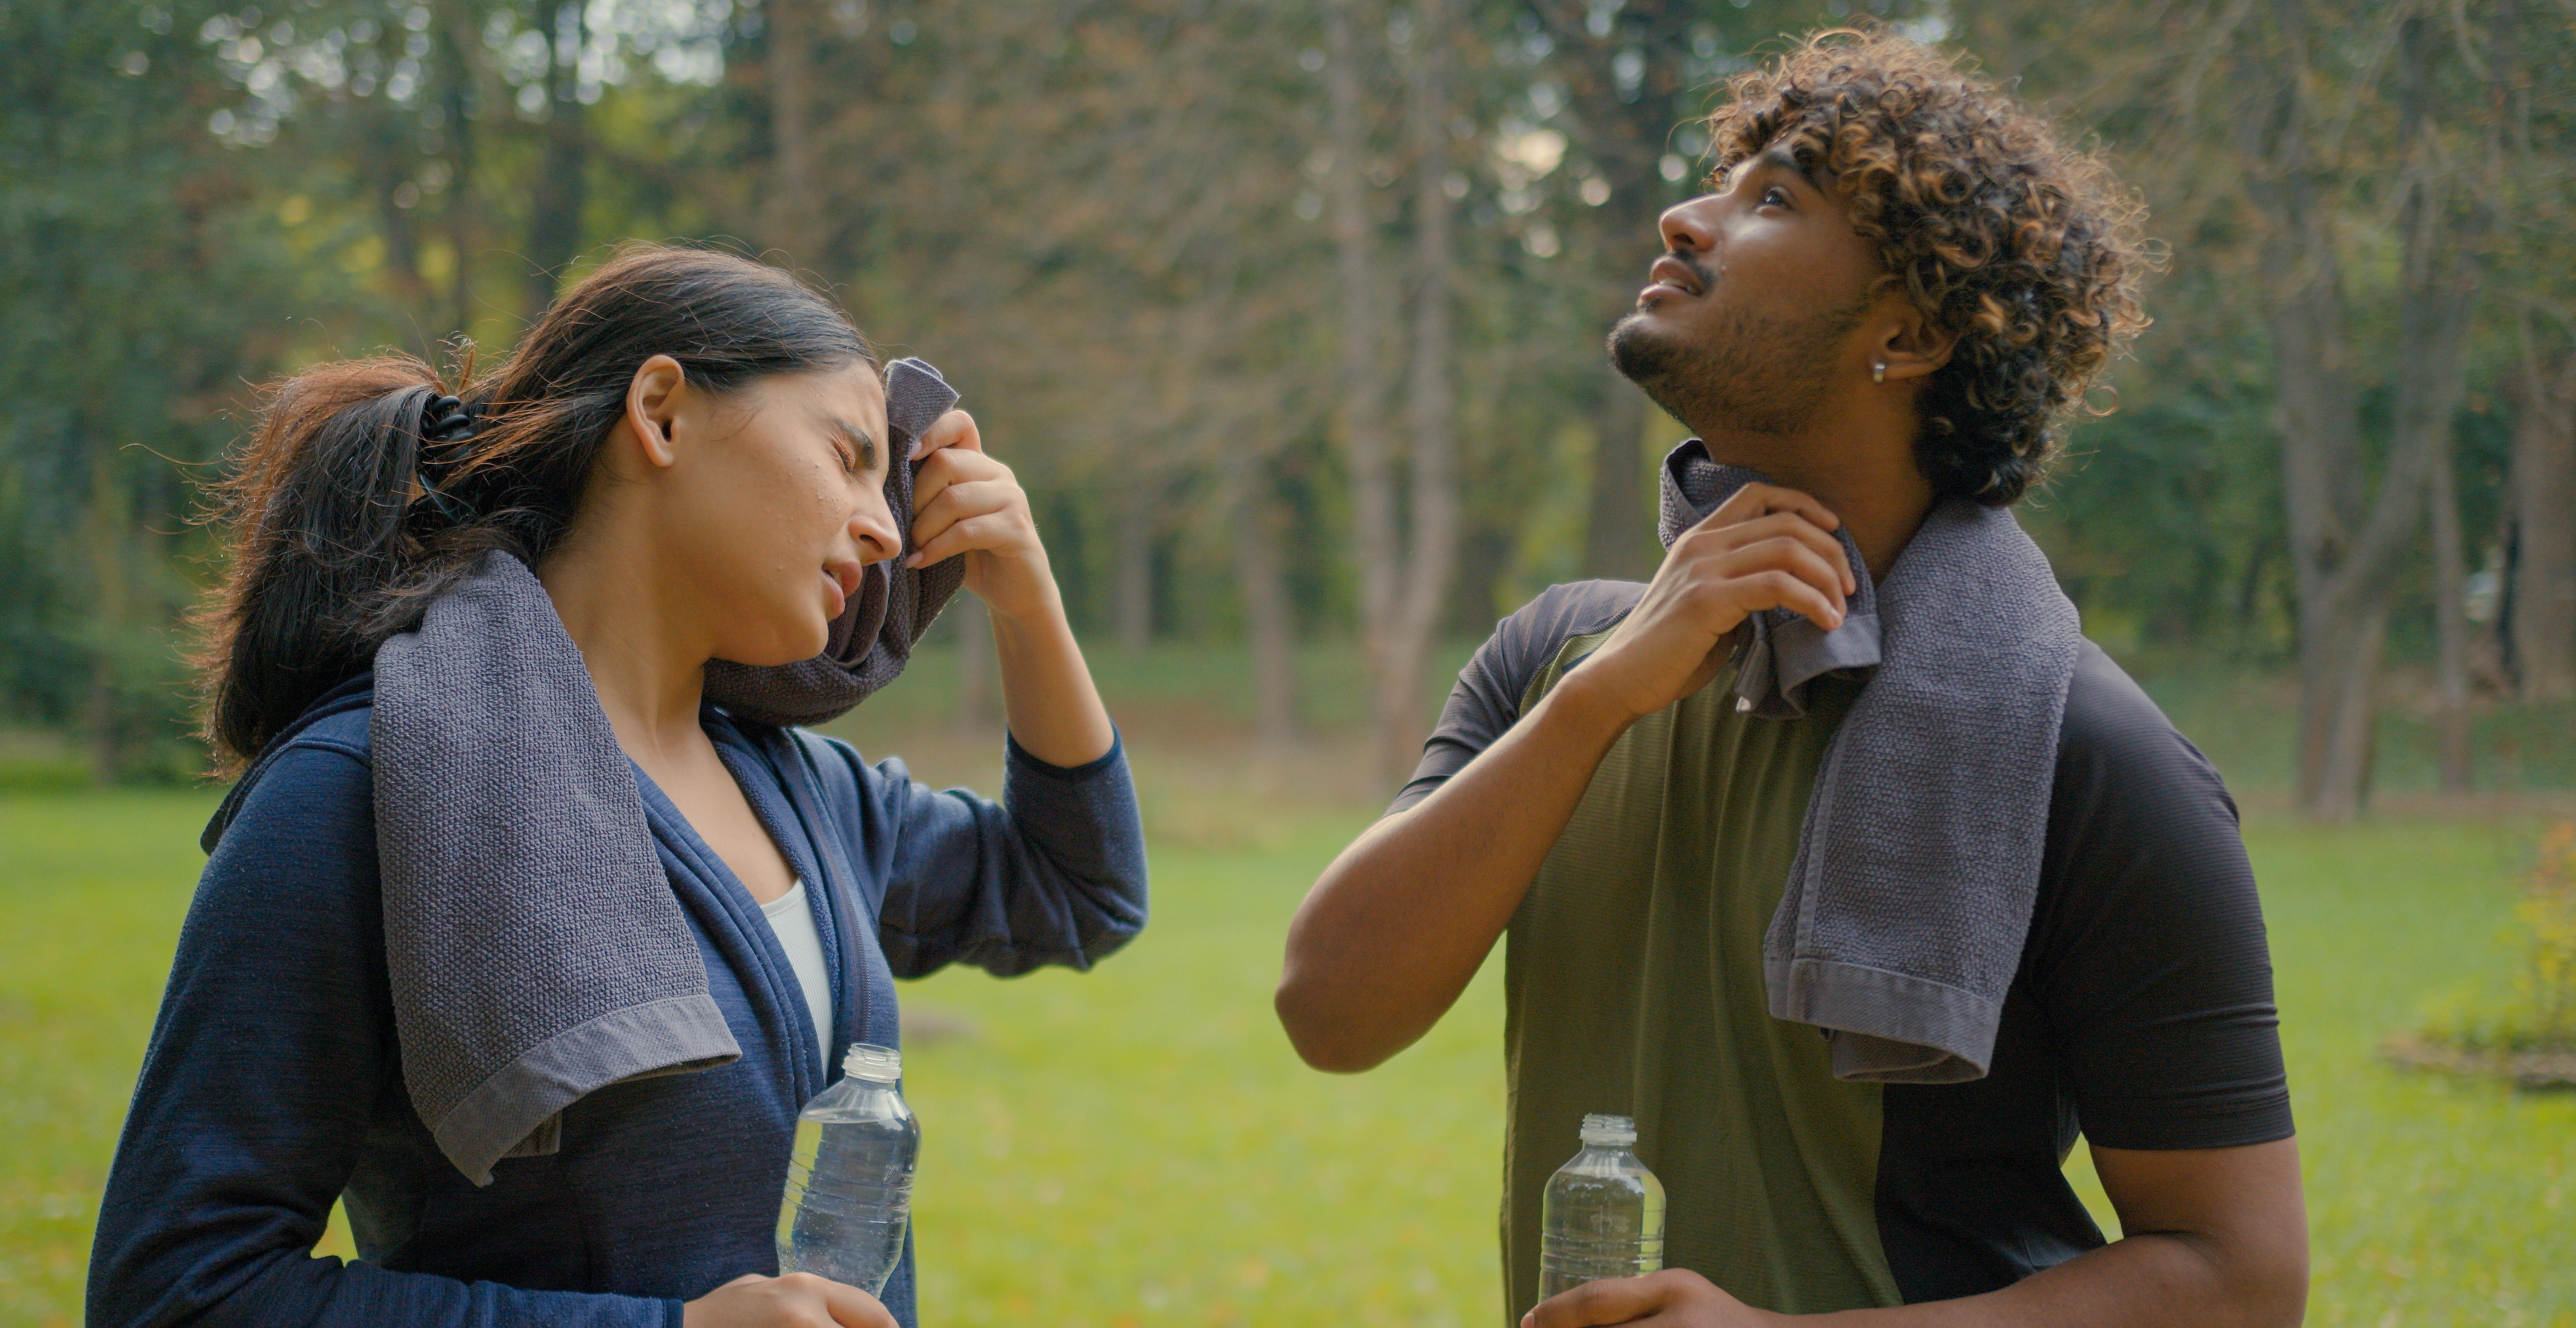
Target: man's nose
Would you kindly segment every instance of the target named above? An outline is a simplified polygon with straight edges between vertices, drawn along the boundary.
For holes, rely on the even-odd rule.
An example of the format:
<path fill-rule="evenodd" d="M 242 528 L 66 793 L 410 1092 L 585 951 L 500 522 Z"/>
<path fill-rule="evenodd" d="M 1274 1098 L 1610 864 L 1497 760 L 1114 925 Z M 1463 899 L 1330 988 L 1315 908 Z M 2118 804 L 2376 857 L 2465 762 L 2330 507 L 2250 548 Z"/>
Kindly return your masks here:
<path fill-rule="evenodd" d="M 1659 230 L 1667 251 L 1684 254 L 1708 252 L 1714 245 L 1714 230 L 1703 205 L 1710 200 L 1704 198 L 1687 200 L 1664 211 L 1659 218 Z"/>

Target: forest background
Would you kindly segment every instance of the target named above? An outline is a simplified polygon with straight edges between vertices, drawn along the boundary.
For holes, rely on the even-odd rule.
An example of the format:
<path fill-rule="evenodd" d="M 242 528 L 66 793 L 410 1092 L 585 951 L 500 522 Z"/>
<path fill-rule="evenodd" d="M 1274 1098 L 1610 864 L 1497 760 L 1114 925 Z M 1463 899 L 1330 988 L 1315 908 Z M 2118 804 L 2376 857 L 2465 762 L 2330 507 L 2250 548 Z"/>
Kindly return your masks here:
<path fill-rule="evenodd" d="M 1286 916 L 1319 869 L 1381 806 L 1467 648 L 1546 583 L 1652 569 L 1652 467 L 1682 431 L 1608 372 L 1599 344 L 1657 250 L 1652 220 L 1703 175 L 1703 117 L 1729 75 L 1819 25 L 1873 21 L 1951 48 L 2102 149 L 2147 205 L 2168 262 L 2146 293 L 2155 322 L 2022 515 L 2100 640 L 2212 756 L 2249 809 L 2309 1186 L 2316 1324 L 2576 1328 L 2576 1095 L 2407 1069 L 2391 1045 L 2576 1056 L 2576 827 L 2533 849 L 2576 792 L 2576 0 L 1033 0 L 935 5 L 918 0 L 0 0 L 0 1325 L 77 1323 L 93 1214 L 197 870 L 206 755 L 190 738 L 184 616 L 217 571 L 198 493 L 250 421 L 257 383 L 315 360 L 393 347 L 443 360 L 465 335 L 488 365 L 559 288 L 627 239 L 720 242 L 829 285 L 883 348 L 940 364 L 1032 493 L 1078 628 L 1132 747 L 1155 861 L 1155 928 L 1096 974 L 938 975 L 904 994 L 908 1089 L 926 1121 L 921 1266 L 940 1323 L 1122 1328 L 1509 1322 L 1490 1237 L 1503 1089 L 1498 971 L 1397 1063 L 1353 1080 L 1298 1065 L 1266 1010 Z M 1000 746 L 982 614 L 952 611 L 904 679 L 834 729 L 934 781 L 995 786 Z M 2116 1233 L 2080 1148 L 2069 1171 Z M 356 1252 L 336 1221 L 316 1250 Z"/>
<path fill-rule="evenodd" d="M 2098 640 L 2151 681 L 2226 693 L 2279 759 L 2255 762 L 2310 814 L 2348 819 L 2390 775 L 2391 733 L 2420 737 L 2399 781 L 2493 789 L 2576 783 L 2576 223 L 2569 193 L 2576 9 L 2565 0 L 2176 0 L 2070 5 L 2019 0 L 1508 0 L 1047 0 L 952 6 L 901 0 L 277 0 L 251 5 L 0 0 L 0 710 L 23 779 L 185 780 L 204 766 L 189 737 L 181 619 L 214 570 L 196 493 L 250 418 L 254 383 L 317 358 L 393 347 L 441 358 L 468 336 L 488 363 L 557 289 L 626 238 L 722 241 L 828 283 L 882 346 L 941 364 L 1033 493 L 1079 628 L 1105 651 L 1242 649 L 1243 730 L 1284 746 L 1339 717 L 1367 738 L 1379 787 L 1407 765 L 1458 648 L 1548 582 L 1652 569 L 1652 465 L 1680 431 L 1606 368 L 1598 343 L 1657 249 L 1652 219 L 1703 177 L 1704 116 L 1728 75 L 1814 26 L 1875 21 L 1950 47 L 2102 148 L 2147 203 L 2170 263 L 2148 293 L 2156 322 L 2025 515 Z M 991 705 L 968 649 L 957 705 Z M 1300 644 L 1357 667 L 1299 672 Z"/>

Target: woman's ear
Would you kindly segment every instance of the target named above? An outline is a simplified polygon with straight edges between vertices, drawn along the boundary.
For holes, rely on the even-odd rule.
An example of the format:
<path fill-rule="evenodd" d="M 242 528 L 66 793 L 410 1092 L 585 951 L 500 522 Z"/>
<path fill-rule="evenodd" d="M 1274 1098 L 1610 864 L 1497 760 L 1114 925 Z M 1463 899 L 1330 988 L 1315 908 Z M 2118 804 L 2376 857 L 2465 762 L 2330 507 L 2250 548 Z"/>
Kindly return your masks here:
<path fill-rule="evenodd" d="M 657 353 L 640 365 L 630 383 L 621 422 L 633 437 L 641 461 L 649 467 L 666 468 L 676 463 L 677 453 L 673 438 L 673 424 L 691 391 L 683 367 L 671 356 Z"/>
<path fill-rule="evenodd" d="M 1887 383 L 1919 383 L 1945 366 L 1957 345 L 1957 335 L 1934 326 L 1908 299 L 1890 299 L 1888 314 L 1877 332 L 1871 354 L 1872 381 Z"/>

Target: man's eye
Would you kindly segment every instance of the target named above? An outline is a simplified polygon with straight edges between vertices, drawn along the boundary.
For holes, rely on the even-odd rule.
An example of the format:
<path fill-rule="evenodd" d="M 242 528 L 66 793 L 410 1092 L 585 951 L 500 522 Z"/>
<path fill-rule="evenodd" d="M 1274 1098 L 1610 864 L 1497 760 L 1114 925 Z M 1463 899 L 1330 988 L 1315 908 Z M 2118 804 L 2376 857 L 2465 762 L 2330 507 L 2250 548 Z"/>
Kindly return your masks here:
<path fill-rule="evenodd" d="M 1760 201 L 1762 205 L 1771 206 L 1787 206 L 1789 201 L 1783 189 L 1775 186 L 1766 190 Z"/>

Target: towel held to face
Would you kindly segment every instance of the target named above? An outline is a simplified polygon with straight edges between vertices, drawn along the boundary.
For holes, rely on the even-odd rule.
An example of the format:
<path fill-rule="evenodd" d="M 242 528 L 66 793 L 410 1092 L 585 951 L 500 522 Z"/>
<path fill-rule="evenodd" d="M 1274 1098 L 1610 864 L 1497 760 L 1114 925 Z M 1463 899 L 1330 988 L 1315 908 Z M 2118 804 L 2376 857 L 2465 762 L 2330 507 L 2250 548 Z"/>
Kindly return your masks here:
<path fill-rule="evenodd" d="M 655 851 L 633 767 L 617 743 L 579 653 L 534 574 L 516 558 L 496 551 L 428 608 L 418 630 L 388 638 L 376 656 L 371 742 L 386 952 L 405 1086 L 446 1158 L 476 1184 L 489 1184 L 496 1159 L 556 1151 L 563 1107 L 610 1083 L 726 1065 L 741 1052 L 711 996 L 700 954 Z M 773 668 L 714 662 L 707 670 L 705 698 L 741 718 L 777 725 L 816 723 L 844 712 L 892 679 L 963 576 L 954 558 L 921 570 L 874 563 L 816 659 Z M 891 446 L 885 495 L 911 553 L 912 446 L 957 397 L 933 368 L 917 360 L 896 361 L 886 375 Z"/>
<path fill-rule="evenodd" d="M 1810 796 L 1791 873 L 1763 943 L 1769 1013 L 1827 1030 L 1837 1078 L 1894 1083 L 1950 1083 L 1983 1077 L 2032 917 L 2040 877 L 2060 726 L 2081 639 L 2079 618 L 2040 551 L 2007 510 L 1953 497 L 1936 502 L 1881 586 L 1874 584 L 1847 530 L 1839 537 L 1859 586 L 1841 626 L 1829 633 L 1785 609 L 1753 614 L 1737 645 L 1736 706 L 1766 719 L 1803 715 L 1807 683 L 1826 671 L 1867 671 L 1867 680 L 1828 747 Z M 1696 438 L 1668 455 L 1661 476 L 1661 537 L 1667 545 L 1759 473 L 1715 462 Z"/>

